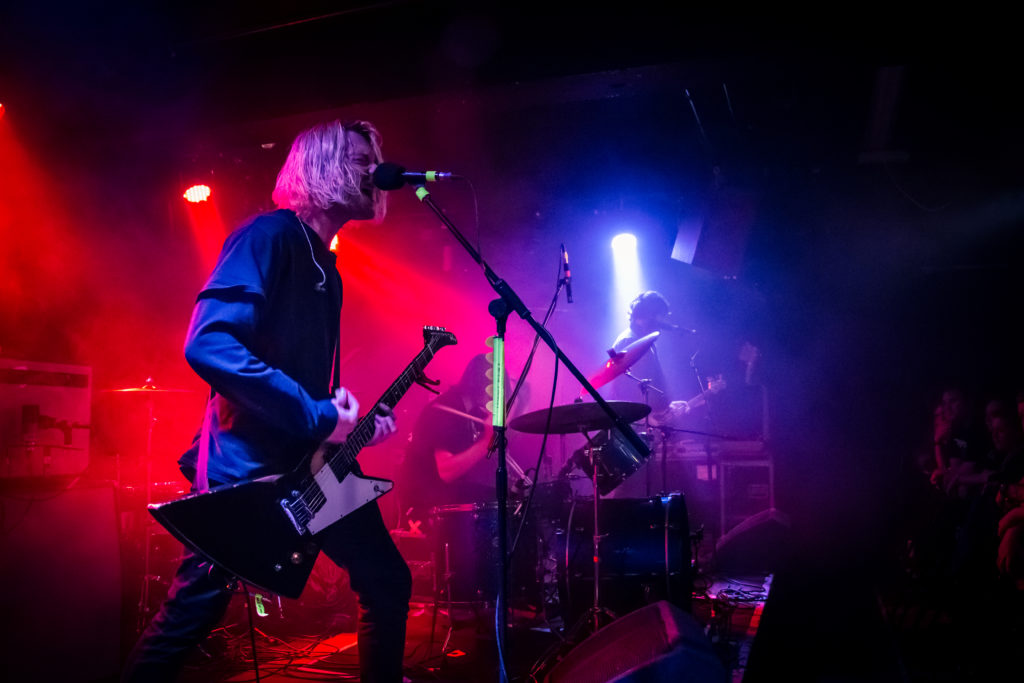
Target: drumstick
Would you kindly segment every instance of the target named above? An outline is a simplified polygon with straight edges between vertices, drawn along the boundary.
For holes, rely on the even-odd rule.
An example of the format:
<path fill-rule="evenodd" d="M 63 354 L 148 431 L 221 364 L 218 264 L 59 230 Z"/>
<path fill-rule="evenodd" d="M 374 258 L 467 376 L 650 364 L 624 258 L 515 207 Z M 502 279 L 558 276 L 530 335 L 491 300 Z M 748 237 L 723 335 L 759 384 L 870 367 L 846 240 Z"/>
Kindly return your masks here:
<path fill-rule="evenodd" d="M 443 405 L 435 405 L 436 408 L 468 419 L 483 424 L 488 424 L 490 420 L 482 418 L 463 412 L 451 407 Z"/>
<path fill-rule="evenodd" d="M 435 407 L 448 412 L 482 424 L 488 424 L 488 419 L 477 417 L 448 406 L 435 404 Z M 506 459 L 509 465 L 524 482 L 527 487 L 532 486 L 532 481 L 518 463 L 510 456 L 506 455 Z"/>

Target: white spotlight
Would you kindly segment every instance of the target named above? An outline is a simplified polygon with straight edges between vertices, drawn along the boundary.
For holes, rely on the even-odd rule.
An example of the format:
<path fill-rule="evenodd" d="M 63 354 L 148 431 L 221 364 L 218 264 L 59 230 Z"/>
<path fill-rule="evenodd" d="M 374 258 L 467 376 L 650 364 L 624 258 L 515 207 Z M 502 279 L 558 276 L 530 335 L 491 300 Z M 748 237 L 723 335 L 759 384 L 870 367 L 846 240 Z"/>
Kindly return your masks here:
<path fill-rule="evenodd" d="M 615 236 L 611 242 L 613 254 L 614 278 L 614 293 L 612 303 L 613 309 L 610 317 L 616 328 L 616 332 L 628 323 L 628 304 L 643 290 L 642 285 L 636 238 L 632 233 L 622 233 Z"/>

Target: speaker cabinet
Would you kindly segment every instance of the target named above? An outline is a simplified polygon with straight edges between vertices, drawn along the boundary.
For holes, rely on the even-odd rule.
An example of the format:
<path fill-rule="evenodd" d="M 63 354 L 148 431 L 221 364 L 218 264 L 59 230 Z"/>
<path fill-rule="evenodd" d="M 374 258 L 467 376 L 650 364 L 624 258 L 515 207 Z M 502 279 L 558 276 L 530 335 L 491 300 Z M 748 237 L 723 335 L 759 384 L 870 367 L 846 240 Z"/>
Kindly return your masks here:
<path fill-rule="evenodd" d="M 678 683 L 724 683 L 727 679 L 726 668 L 712 650 L 712 646 L 699 623 L 687 613 L 665 601 L 658 601 L 625 615 L 590 636 L 567 654 L 544 679 L 545 683 L 653 683 L 663 681 Z"/>
<path fill-rule="evenodd" d="M 58 489 L 4 487 L 0 494 L 4 532 L 0 569 L 0 681 L 91 681 L 108 679 L 118 672 L 120 657 L 121 573 L 113 489 L 109 487 Z"/>
<path fill-rule="evenodd" d="M 718 571 L 732 573 L 749 573 L 776 572 L 788 559 L 791 548 L 791 522 L 789 516 L 774 508 L 770 508 L 749 517 L 734 527 L 717 541 L 714 563 Z"/>

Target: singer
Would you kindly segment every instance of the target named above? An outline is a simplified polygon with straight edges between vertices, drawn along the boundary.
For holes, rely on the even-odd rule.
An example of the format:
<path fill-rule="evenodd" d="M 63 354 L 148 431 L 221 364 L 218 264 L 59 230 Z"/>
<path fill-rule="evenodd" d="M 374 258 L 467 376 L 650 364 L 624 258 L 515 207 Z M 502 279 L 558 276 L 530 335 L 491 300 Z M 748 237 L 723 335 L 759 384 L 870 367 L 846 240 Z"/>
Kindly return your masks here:
<path fill-rule="evenodd" d="M 381 219 L 385 211 L 383 196 L 371 183 L 371 172 L 381 158 L 380 136 L 371 123 L 333 121 L 302 131 L 295 139 L 277 178 L 273 199 L 279 209 L 254 218 L 228 236 L 214 270 L 198 295 L 185 341 L 185 358 L 212 390 L 195 444 L 178 461 L 194 492 L 248 478 L 291 471 L 320 444 L 343 442 L 359 420 L 359 402 L 342 386 L 338 371 L 342 282 L 328 244 L 350 220 Z M 411 589 L 411 573 L 388 533 L 376 503 L 367 504 L 320 532 L 323 553 L 349 573 L 350 585 L 359 597 L 358 650 L 362 680 L 401 682 L 406 620 Z M 233 579 L 195 554 L 185 553 L 166 600 L 126 660 L 122 681 L 175 681 L 189 654 L 223 618 L 232 596 Z M 394 415 L 377 410 L 374 444 L 395 433 Z"/>

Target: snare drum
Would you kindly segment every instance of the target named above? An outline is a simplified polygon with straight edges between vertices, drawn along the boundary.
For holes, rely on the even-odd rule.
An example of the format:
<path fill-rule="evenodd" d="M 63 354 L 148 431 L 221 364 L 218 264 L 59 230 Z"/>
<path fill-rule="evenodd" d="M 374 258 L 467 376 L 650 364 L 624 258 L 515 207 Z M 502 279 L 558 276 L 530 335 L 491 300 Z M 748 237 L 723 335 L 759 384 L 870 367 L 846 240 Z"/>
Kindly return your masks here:
<path fill-rule="evenodd" d="M 691 589 L 689 531 L 684 495 L 676 493 L 670 495 L 639 498 L 599 499 L 598 518 L 601 536 L 599 552 L 599 606 L 622 614 L 659 599 L 665 599 L 683 608 L 688 608 Z M 593 534 L 594 513 L 592 497 L 574 500 L 565 528 L 558 541 L 560 603 L 564 618 L 571 623 L 593 605 L 594 589 Z"/>

